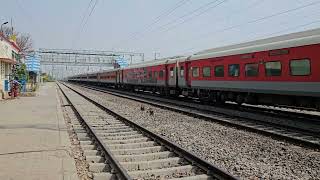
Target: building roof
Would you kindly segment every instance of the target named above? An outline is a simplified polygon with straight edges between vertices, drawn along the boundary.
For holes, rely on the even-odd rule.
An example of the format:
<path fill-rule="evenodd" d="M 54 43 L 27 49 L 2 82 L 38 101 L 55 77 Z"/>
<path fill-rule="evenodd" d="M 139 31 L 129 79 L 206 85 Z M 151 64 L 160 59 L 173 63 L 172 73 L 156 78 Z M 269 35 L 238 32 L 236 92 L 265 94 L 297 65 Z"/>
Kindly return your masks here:
<path fill-rule="evenodd" d="M 5 58 L 0 58 L 0 62 L 4 62 L 12 64 L 16 64 L 16 61 L 11 60 L 13 59 Z"/>
<path fill-rule="evenodd" d="M 11 41 L 3 35 L 4 34 L 0 32 L 0 36 L 1 40 L 5 40 L 7 42 L 19 52 L 22 50 L 20 48 L 15 42 Z"/>

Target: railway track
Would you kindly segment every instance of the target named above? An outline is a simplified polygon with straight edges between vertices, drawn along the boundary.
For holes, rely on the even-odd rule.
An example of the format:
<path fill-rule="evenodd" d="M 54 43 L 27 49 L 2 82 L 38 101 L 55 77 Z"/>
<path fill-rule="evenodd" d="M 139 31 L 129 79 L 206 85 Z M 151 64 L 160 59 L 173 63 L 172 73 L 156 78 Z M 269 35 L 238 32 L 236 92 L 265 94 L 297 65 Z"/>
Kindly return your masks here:
<path fill-rule="evenodd" d="M 82 87 L 106 93 L 120 97 L 129 99 L 167 109 L 190 115 L 191 116 L 203 118 L 207 120 L 229 125 L 240 128 L 264 134 L 289 141 L 296 144 L 314 148 L 320 148 L 320 121 L 316 119 L 316 116 L 308 115 L 304 116 L 298 113 L 293 113 L 294 116 L 290 115 L 286 116 L 282 111 L 278 118 L 277 111 L 274 110 L 270 113 L 264 111 L 259 108 L 253 108 L 259 111 L 254 111 L 248 112 L 239 110 L 220 108 L 187 102 L 183 102 L 176 100 L 162 98 L 143 94 L 139 94 L 110 89 L 100 88 L 92 86 L 82 85 Z M 297 119 L 291 119 L 295 117 Z"/>
<path fill-rule="evenodd" d="M 188 180 L 209 179 L 237 179 L 237 178 L 189 152 L 175 144 L 130 121 L 95 101 L 87 97 L 80 92 L 66 85 L 58 85 L 68 104 L 73 110 L 79 121 L 73 121 L 73 127 L 77 135 L 87 160 L 90 162 L 90 169 L 93 173 L 95 180 L 106 179 L 184 179 Z"/>

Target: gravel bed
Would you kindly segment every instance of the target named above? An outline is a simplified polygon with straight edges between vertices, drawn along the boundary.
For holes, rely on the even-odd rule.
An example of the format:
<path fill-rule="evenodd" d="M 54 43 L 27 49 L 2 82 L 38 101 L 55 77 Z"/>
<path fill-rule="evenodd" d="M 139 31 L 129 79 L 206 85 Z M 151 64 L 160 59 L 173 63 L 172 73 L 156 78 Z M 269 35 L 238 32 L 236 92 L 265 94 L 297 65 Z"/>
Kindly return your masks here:
<path fill-rule="evenodd" d="M 112 110 L 148 129 L 163 136 L 189 150 L 197 155 L 243 179 L 320 179 L 320 152 L 315 150 L 297 146 L 283 141 L 276 140 L 266 136 L 218 124 L 167 110 L 161 109 L 153 106 L 91 90 L 77 87 L 81 92 L 105 105 Z"/>

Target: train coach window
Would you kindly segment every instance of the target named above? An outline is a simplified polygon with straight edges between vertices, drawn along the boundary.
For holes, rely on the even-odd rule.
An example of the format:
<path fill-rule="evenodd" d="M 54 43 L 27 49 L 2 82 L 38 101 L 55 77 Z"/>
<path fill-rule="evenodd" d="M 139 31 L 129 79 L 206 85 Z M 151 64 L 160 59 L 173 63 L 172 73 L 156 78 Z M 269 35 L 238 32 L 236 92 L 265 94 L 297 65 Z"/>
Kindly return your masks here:
<path fill-rule="evenodd" d="M 184 77 L 184 66 L 181 66 L 180 69 L 180 77 Z"/>
<path fill-rule="evenodd" d="M 162 78 L 163 76 L 163 70 L 160 70 L 159 73 L 159 77 Z"/>
<path fill-rule="evenodd" d="M 195 77 L 199 77 L 199 67 L 193 67 L 192 70 L 192 76 Z"/>
<path fill-rule="evenodd" d="M 291 60 L 290 63 L 290 71 L 291 75 L 296 76 L 301 76 L 310 75 L 310 60 L 308 59 L 301 59 L 297 60 Z"/>
<path fill-rule="evenodd" d="M 280 76 L 281 74 L 281 62 L 279 61 L 273 61 L 271 62 L 266 62 L 265 65 L 266 75 L 269 76 Z"/>
<path fill-rule="evenodd" d="M 248 77 L 253 77 L 258 76 L 258 72 L 259 64 L 255 63 L 249 63 L 251 64 L 246 64 L 245 67 L 245 75 Z"/>
<path fill-rule="evenodd" d="M 219 66 L 215 66 L 214 73 L 216 77 L 224 77 L 224 66 L 222 65 L 217 65 Z"/>
<path fill-rule="evenodd" d="M 232 64 L 227 67 L 229 67 L 228 70 L 229 76 L 234 77 L 238 77 L 240 74 L 240 65 L 238 64 Z"/>
<path fill-rule="evenodd" d="M 173 67 L 170 67 L 170 77 L 173 78 L 174 76 L 174 72 Z"/>
<path fill-rule="evenodd" d="M 158 72 L 156 71 L 154 71 L 154 78 L 157 78 L 158 76 Z"/>
<path fill-rule="evenodd" d="M 202 71 L 203 75 L 203 77 L 211 77 L 211 67 L 203 67 Z"/>

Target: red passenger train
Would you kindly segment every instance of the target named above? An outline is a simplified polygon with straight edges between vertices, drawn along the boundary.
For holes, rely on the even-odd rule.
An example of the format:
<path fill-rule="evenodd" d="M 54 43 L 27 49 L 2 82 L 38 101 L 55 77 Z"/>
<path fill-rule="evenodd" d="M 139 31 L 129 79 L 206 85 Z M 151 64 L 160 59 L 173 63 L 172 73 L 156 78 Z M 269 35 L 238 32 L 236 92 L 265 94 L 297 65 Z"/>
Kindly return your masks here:
<path fill-rule="evenodd" d="M 69 81 L 78 81 L 134 90 L 135 89 L 147 90 L 157 92 L 168 95 L 180 95 L 196 97 L 214 102 L 218 102 L 233 101 L 239 103 L 298 106 L 303 107 L 320 108 L 320 29 L 315 29 L 266 39 L 218 48 L 211 49 L 200 52 L 187 57 L 182 57 L 166 58 L 161 60 L 145 62 L 140 64 L 136 64 L 126 68 L 112 70 L 95 73 L 74 76 L 69 78 Z"/>

